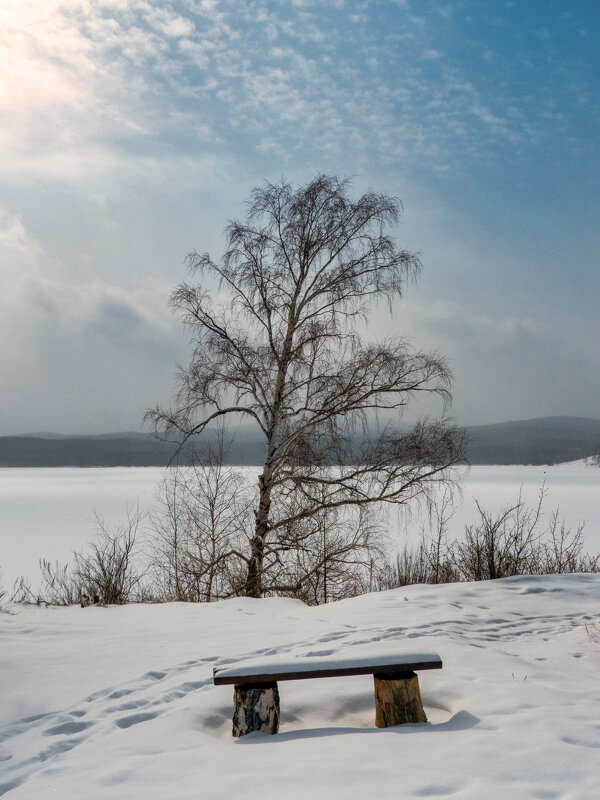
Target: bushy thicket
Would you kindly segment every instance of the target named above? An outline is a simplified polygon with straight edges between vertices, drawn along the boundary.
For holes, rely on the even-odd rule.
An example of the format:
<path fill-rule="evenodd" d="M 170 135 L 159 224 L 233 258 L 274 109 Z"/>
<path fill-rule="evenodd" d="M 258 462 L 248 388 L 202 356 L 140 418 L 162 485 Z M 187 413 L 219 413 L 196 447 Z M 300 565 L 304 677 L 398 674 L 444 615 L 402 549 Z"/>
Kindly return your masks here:
<path fill-rule="evenodd" d="M 127 508 L 125 522 L 110 527 L 101 515 L 96 514 L 96 539 L 89 544 L 87 551 L 73 553 L 73 564 L 63 564 L 42 559 L 40 563 L 42 586 L 35 592 L 23 577 L 18 580 L 13 590 L 12 601 L 54 605 L 70 605 L 79 603 L 83 606 L 96 603 L 107 604 L 123 604 L 145 599 L 141 580 L 145 571 L 139 550 L 136 546 L 139 530 L 144 517 L 137 508 Z M 149 592 L 149 597 L 154 598 L 153 592 Z"/>
<path fill-rule="evenodd" d="M 450 541 L 448 537 L 448 523 L 452 514 L 450 500 L 446 497 L 432 510 L 430 532 L 422 534 L 420 543 L 416 548 L 404 547 L 392 562 L 385 565 L 379 574 L 377 585 L 380 590 L 415 583 L 439 583 L 488 580 L 518 575 L 557 574 L 600 571 L 600 554 L 590 555 L 584 551 L 584 523 L 580 523 L 575 529 L 567 527 L 564 521 L 560 519 L 558 509 L 553 509 L 545 525 L 543 510 L 547 490 L 542 485 L 536 505 L 528 505 L 520 494 L 515 502 L 504 507 L 494 515 L 475 500 L 478 516 L 475 522 L 465 527 L 463 538 Z"/>
<path fill-rule="evenodd" d="M 242 475 L 226 467 L 220 461 L 213 464 L 196 464 L 186 468 L 175 467 L 167 470 L 159 488 L 156 505 L 150 516 L 151 530 L 147 538 L 147 548 L 155 590 L 159 596 L 168 599 L 196 602 L 208 602 L 225 598 L 241 593 L 243 584 L 241 556 L 245 531 L 251 524 L 251 506 Z"/>
<path fill-rule="evenodd" d="M 584 523 L 573 529 L 566 526 L 557 509 L 544 516 L 546 489 L 542 487 L 536 504 L 528 505 L 520 494 L 516 501 L 493 514 L 476 501 L 478 519 L 465 527 L 463 538 L 450 540 L 448 532 L 453 513 L 452 497 L 446 493 L 431 510 L 416 547 L 403 547 L 391 561 L 386 554 L 390 551 L 380 524 L 360 508 L 354 517 L 329 510 L 282 533 L 270 572 L 272 580 L 264 593 L 299 598 L 312 606 L 368 592 L 413 584 L 487 580 L 525 574 L 554 574 L 600 571 L 600 556 L 584 552 Z M 116 604 L 145 601 L 171 601 L 208 602 L 243 594 L 248 539 L 252 534 L 251 502 L 243 476 L 219 464 L 167 469 L 153 512 L 145 519 L 138 509 L 128 509 L 124 523 L 109 527 L 101 516 L 96 516 L 96 538 L 85 551 L 74 553 L 71 565 L 41 561 L 42 588 L 34 592 L 22 578 L 16 586 L 11 600 L 59 605 Z"/>
<path fill-rule="evenodd" d="M 218 459 L 209 464 L 168 470 L 160 487 L 157 505 L 151 515 L 151 530 L 147 537 L 147 550 L 151 557 L 154 585 L 159 596 L 168 599 L 206 602 L 244 594 L 247 565 L 252 553 L 251 542 L 253 527 L 252 494 L 246 480 L 241 474 L 223 466 L 222 460 Z M 337 509 L 324 510 L 309 519 L 298 519 L 273 536 L 266 558 L 264 594 L 297 597 L 310 604 L 318 604 L 362 593 L 372 588 L 373 563 L 381 559 L 383 551 L 381 530 L 367 508 L 359 508 L 352 514 L 345 514 L 343 520 Z"/>

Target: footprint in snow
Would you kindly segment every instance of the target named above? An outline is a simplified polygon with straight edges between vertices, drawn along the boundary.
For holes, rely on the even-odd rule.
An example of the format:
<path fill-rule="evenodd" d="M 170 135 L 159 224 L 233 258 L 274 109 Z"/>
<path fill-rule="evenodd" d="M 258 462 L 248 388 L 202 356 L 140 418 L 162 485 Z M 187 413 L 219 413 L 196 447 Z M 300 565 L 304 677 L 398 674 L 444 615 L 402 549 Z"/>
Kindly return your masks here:
<path fill-rule="evenodd" d="M 600 749 L 600 742 L 592 741 L 570 736 L 565 736 L 561 738 L 564 742 L 572 745 L 594 749 Z"/>
<path fill-rule="evenodd" d="M 327 650 L 322 650 L 310 651 L 305 653 L 305 657 L 315 657 L 328 656 L 334 653 L 336 651 L 331 649 L 325 649 Z"/>
<path fill-rule="evenodd" d="M 63 740 L 59 741 L 37 754 L 36 759 L 42 762 L 61 754 L 68 752 L 71 750 L 83 741 L 83 737 L 78 737 L 70 740 Z"/>
<path fill-rule="evenodd" d="M 115 721 L 115 724 L 122 729 L 126 729 L 140 723 L 152 720 L 159 716 L 159 711 L 154 712 L 144 712 L 121 718 Z"/>
<path fill-rule="evenodd" d="M 91 722 L 87 722 L 71 720 L 54 726 L 49 728 L 43 732 L 43 736 L 70 735 L 82 732 L 90 727 L 95 723 Z"/>
<path fill-rule="evenodd" d="M 443 784 L 432 784 L 416 790 L 413 795 L 417 797 L 433 797 L 448 796 L 454 794 L 458 791 L 458 788 L 454 786 Z"/>
<path fill-rule="evenodd" d="M 132 700 L 124 703 L 118 706 L 112 706 L 107 708 L 104 712 L 105 715 L 113 714 L 126 711 L 134 710 L 138 708 L 146 706 L 150 701 L 147 699 L 139 699 L 137 700 Z"/>
<path fill-rule="evenodd" d="M 119 699 L 132 693 L 135 690 L 126 688 L 124 689 L 117 690 L 108 695 L 108 699 Z M 93 696 L 91 696 L 86 701 L 91 702 L 96 699 L 100 699 Z"/>
<path fill-rule="evenodd" d="M 0 796 L 1 796 L 14 789 L 21 785 L 24 781 L 24 778 L 17 778 L 4 783 L 0 784 Z"/>

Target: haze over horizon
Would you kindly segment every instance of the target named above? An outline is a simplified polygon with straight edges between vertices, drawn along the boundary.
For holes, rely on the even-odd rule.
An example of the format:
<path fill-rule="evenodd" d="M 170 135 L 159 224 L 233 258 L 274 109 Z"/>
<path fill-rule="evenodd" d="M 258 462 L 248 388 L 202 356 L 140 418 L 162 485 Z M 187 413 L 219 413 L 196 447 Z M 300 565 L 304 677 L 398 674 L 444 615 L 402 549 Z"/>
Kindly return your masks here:
<path fill-rule="evenodd" d="M 77 437 L 112 436 L 142 436 L 146 435 L 153 436 L 153 432 L 146 427 L 139 426 L 135 429 L 107 430 L 94 432 L 86 431 L 76 431 L 66 432 L 53 430 L 21 431 L 6 435 L 0 430 L 0 437 L 9 436 L 19 437 L 21 436 L 47 438 L 58 437 L 62 438 Z M 530 422 L 541 422 L 545 420 L 557 422 L 562 420 L 566 423 L 600 422 L 599 418 L 592 418 L 568 416 L 549 416 L 545 417 L 533 417 L 521 420 L 503 420 L 475 425 L 473 427 L 482 427 L 486 428 L 490 426 L 515 425 Z M 240 433 L 242 441 L 255 436 L 262 440 L 262 434 L 257 427 L 249 423 L 239 423 L 236 425 L 232 424 L 227 427 L 227 435 L 229 439 L 236 438 Z M 207 428 L 207 436 L 215 435 L 215 429 L 212 425 Z M 469 428 L 469 423 L 464 424 Z"/>
<path fill-rule="evenodd" d="M 462 425 L 566 415 L 600 419 L 599 210 L 597 142 L 599 130 L 598 43 L 600 7 L 589 3 L 452 0 L 290 0 L 95 0 L 11 0 L 0 7 L 0 106 L 4 118 L 0 134 L 0 435 L 40 431 L 83 433 L 140 430 L 144 410 L 171 397 L 176 363 L 189 354 L 184 330 L 168 309 L 169 292 L 187 277 L 182 260 L 193 249 L 220 257 L 226 220 L 242 215 L 250 189 L 265 180 L 304 182 L 320 172 L 353 177 L 353 194 L 371 188 L 400 197 L 405 209 L 395 237 L 402 247 L 421 252 L 424 267 L 417 286 L 409 286 L 392 319 L 377 308 L 366 334 L 370 336 L 406 335 L 418 348 L 437 350 L 447 357 L 455 376 L 452 413 Z M 409 418 L 432 409 L 416 404 Z"/>

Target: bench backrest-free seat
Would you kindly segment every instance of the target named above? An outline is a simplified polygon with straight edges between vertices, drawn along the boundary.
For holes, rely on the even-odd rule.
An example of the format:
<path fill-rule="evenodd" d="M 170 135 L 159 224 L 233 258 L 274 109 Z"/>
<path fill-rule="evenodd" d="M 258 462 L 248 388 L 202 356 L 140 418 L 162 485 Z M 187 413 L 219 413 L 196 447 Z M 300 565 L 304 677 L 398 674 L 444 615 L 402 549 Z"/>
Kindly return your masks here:
<path fill-rule="evenodd" d="M 437 653 L 413 653 L 400 656 L 386 655 L 371 659 L 359 658 L 342 658 L 336 659 L 312 657 L 285 661 L 241 662 L 230 666 L 218 667 L 213 670 L 213 680 L 215 685 L 260 683 L 291 680 L 372 674 L 387 674 L 406 673 L 419 670 L 441 669 L 443 665 L 441 658 Z"/>
<path fill-rule="evenodd" d="M 441 669 L 443 665 L 439 654 L 430 652 L 390 653 L 373 656 L 344 657 L 314 654 L 308 654 L 302 658 L 254 659 L 214 668 L 213 681 L 215 685 L 234 685 L 233 735 L 237 737 L 256 731 L 274 734 L 278 732 L 280 715 L 278 681 L 299 680 L 372 674 L 374 678 L 376 716 L 375 723 L 378 728 L 405 723 L 426 722 L 416 671 L 423 670 Z"/>

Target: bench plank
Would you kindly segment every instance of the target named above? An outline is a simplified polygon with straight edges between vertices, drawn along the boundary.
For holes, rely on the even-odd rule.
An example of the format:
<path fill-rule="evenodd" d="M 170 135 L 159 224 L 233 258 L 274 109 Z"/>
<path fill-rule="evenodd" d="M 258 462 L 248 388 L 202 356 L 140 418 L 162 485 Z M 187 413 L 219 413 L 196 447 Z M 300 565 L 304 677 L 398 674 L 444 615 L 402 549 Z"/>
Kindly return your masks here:
<path fill-rule="evenodd" d="M 242 662 L 226 667 L 216 667 L 213 671 L 213 681 L 215 685 L 248 684 L 257 684 L 278 681 L 372 674 L 381 674 L 400 675 L 418 670 L 441 669 L 444 664 L 437 653 L 388 654 L 373 658 L 317 658 L 291 659 L 287 661 L 254 661 Z"/>

